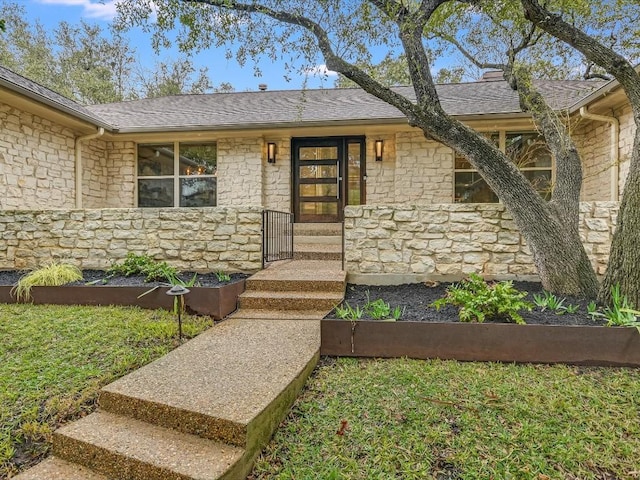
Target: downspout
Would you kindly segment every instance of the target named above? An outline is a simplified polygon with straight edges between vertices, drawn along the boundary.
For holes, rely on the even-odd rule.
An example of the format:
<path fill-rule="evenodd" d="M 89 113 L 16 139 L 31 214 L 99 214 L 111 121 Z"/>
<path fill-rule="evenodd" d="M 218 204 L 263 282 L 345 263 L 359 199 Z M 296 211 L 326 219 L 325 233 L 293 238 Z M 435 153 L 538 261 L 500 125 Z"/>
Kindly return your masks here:
<path fill-rule="evenodd" d="M 75 140 L 75 208 L 80 209 L 82 208 L 82 191 L 83 175 L 82 152 L 81 144 L 85 141 L 97 138 L 103 135 L 105 131 L 103 127 L 99 127 L 97 132 L 90 134 L 78 137 Z"/>
<path fill-rule="evenodd" d="M 582 118 L 609 123 L 610 125 L 610 143 L 612 164 L 611 171 L 611 191 L 610 193 L 612 201 L 618 201 L 619 189 L 619 120 L 612 116 L 606 116 L 590 113 L 587 107 L 585 106 L 580 108 L 580 114 Z"/>

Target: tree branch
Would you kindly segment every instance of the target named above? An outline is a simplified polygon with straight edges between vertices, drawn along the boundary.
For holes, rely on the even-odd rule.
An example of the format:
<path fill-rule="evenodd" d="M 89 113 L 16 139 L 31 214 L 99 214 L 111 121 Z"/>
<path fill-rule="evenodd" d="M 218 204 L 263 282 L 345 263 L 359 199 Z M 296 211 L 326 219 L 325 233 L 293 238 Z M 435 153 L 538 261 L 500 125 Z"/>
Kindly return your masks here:
<path fill-rule="evenodd" d="M 355 65 L 346 61 L 337 55 L 332 48 L 328 33 L 316 22 L 304 16 L 288 12 L 274 10 L 261 4 L 246 4 L 230 0 L 181 0 L 185 2 L 198 3 L 242 12 L 263 14 L 279 21 L 304 28 L 316 37 L 318 47 L 323 55 L 328 69 L 340 73 L 360 85 L 364 90 L 397 108 L 410 119 L 416 117 L 415 105 L 405 97 L 384 86 Z M 377 0 L 368 0 L 373 2 Z"/>
<path fill-rule="evenodd" d="M 525 12 L 525 17 L 539 27 L 555 37 L 563 41 L 579 51 L 590 61 L 602 67 L 617 79 L 623 87 L 629 98 L 636 118 L 640 119 L 640 75 L 626 59 L 612 49 L 605 46 L 597 40 L 571 24 L 563 20 L 562 16 L 551 12 L 539 4 L 537 0 L 520 0 Z"/>
<path fill-rule="evenodd" d="M 483 69 L 493 69 L 505 71 L 507 69 L 507 65 L 499 63 L 483 62 L 479 60 L 464 47 L 455 37 L 439 32 L 437 36 L 450 43 L 456 47 L 464 57 L 472 63 L 478 68 Z"/>

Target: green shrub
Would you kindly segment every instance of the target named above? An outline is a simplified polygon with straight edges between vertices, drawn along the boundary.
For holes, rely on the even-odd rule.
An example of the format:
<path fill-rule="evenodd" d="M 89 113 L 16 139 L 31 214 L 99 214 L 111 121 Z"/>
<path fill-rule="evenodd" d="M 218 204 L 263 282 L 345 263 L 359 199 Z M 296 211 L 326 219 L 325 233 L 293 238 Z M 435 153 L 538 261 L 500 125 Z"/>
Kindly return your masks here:
<path fill-rule="evenodd" d="M 523 300 L 527 293 L 521 292 L 514 288 L 511 281 L 498 282 L 489 284 L 477 274 L 471 274 L 469 278 L 448 287 L 446 296 L 430 304 L 438 310 L 446 305 L 454 305 L 459 307 L 459 317 L 461 321 L 468 322 L 476 321 L 481 323 L 486 320 L 499 319 L 511 320 L 519 324 L 525 323 L 519 312 L 523 310 L 530 311 L 534 305 Z"/>
<path fill-rule="evenodd" d="M 114 263 L 107 271 L 108 276 L 124 275 L 122 276 L 144 275 L 146 282 L 167 280 L 170 284 L 174 281 L 180 272 L 174 267 L 169 265 L 164 261 L 160 262 L 155 260 L 149 255 L 141 255 L 130 252 L 122 263 Z"/>
<path fill-rule="evenodd" d="M 11 292 L 15 294 L 18 301 L 28 301 L 31 296 L 31 288 L 35 286 L 59 286 L 76 281 L 79 281 L 83 279 L 82 273 L 79 268 L 73 265 L 56 262 L 52 262 L 21 277 Z"/>

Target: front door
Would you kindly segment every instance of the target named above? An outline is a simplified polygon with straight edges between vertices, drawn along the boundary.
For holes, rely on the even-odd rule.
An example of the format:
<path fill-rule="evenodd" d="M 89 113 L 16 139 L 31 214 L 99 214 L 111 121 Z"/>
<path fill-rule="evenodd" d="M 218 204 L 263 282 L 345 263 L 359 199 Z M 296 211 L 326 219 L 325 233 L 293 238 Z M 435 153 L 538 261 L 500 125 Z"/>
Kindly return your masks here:
<path fill-rule="evenodd" d="M 364 203 L 364 182 L 366 178 L 364 171 L 364 137 L 324 137 L 322 138 L 298 138 L 292 140 L 294 188 L 293 197 L 295 218 L 295 222 L 340 222 L 343 218 L 343 209 L 345 205 L 358 205 Z"/>

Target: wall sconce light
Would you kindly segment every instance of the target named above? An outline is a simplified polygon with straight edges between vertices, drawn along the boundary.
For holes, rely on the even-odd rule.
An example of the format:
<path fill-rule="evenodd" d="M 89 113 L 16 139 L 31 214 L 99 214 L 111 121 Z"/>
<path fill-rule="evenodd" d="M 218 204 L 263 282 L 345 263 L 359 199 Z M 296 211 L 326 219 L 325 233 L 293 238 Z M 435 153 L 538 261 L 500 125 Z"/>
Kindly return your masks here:
<path fill-rule="evenodd" d="M 375 143 L 375 160 L 378 161 L 382 161 L 383 159 L 383 140 L 376 140 Z"/>
<path fill-rule="evenodd" d="M 268 163 L 275 163 L 276 161 L 277 148 L 276 143 L 270 142 L 267 145 L 267 159 Z"/>

